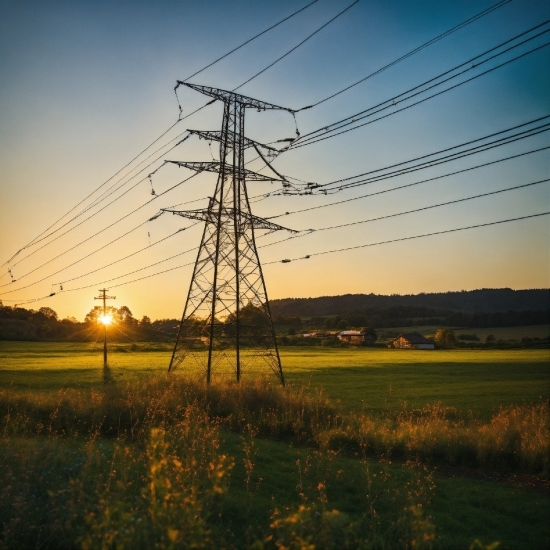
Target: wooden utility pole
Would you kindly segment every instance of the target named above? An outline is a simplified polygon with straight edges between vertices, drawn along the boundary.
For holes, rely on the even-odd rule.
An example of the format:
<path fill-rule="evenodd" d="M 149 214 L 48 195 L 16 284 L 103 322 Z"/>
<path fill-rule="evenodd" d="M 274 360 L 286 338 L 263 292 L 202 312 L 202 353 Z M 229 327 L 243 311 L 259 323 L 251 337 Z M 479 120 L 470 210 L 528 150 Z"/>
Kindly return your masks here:
<path fill-rule="evenodd" d="M 104 370 L 108 368 L 107 347 L 107 325 L 110 324 L 109 319 L 107 315 L 106 304 L 106 299 L 115 299 L 115 296 L 107 296 L 108 289 L 99 289 L 100 296 L 94 298 L 103 301 L 103 316 L 101 320 L 104 327 L 104 348 L 103 352 L 104 364 Z"/>

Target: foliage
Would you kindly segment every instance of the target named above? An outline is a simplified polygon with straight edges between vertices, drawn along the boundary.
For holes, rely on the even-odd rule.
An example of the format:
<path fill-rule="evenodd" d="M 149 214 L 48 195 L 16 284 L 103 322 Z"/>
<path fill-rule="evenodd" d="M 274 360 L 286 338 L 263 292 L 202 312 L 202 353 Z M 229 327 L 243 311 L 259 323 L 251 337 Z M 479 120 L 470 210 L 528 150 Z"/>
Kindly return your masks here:
<path fill-rule="evenodd" d="M 447 329 L 439 329 L 435 335 L 434 340 L 437 346 L 444 349 L 453 347 L 456 343 L 456 337 L 453 330 Z"/>
<path fill-rule="evenodd" d="M 429 308 L 449 311 L 480 312 L 535 310 L 543 310 L 547 311 L 550 307 L 550 289 L 513 290 L 508 288 L 500 289 L 481 289 L 470 291 L 435 293 L 422 293 L 415 295 L 401 295 L 349 294 L 338 296 L 328 296 L 313 298 L 289 298 L 270 301 L 273 315 L 291 315 L 303 317 L 323 316 L 340 314 L 345 316 L 350 312 L 357 312 L 364 313 L 369 310 L 381 310 L 400 307 L 415 308 Z M 417 310 L 415 315 L 411 313 L 408 317 L 423 317 L 427 315 Z"/>

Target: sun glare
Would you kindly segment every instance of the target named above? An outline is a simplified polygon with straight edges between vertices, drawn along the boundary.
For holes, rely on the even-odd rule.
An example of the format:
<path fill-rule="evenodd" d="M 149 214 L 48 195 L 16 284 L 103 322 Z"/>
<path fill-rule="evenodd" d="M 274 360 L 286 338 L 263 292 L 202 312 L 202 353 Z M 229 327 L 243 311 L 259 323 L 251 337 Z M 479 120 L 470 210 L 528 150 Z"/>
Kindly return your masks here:
<path fill-rule="evenodd" d="M 109 315 L 104 315 L 106 316 L 102 316 L 99 318 L 99 322 L 105 325 L 110 325 L 112 322 L 112 317 Z"/>

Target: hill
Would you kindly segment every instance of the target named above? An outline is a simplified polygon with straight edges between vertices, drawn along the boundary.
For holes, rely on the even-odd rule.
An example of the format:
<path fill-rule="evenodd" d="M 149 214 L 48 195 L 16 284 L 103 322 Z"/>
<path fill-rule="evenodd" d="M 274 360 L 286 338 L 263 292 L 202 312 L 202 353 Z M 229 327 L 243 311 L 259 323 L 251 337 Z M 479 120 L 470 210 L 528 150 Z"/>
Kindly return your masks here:
<path fill-rule="evenodd" d="M 294 316 L 307 317 L 333 315 L 340 315 L 372 308 L 381 309 L 400 306 L 415 307 L 423 307 L 469 313 L 478 312 L 484 312 L 536 310 L 548 310 L 550 306 L 550 289 L 513 290 L 509 288 L 501 289 L 483 289 L 467 291 L 436 293 L 424 293 L 412 295 L 349 294 L 337 296 L 327 296 L 312 298 L 289 298 L 270 301 L 273 316 Z"/>

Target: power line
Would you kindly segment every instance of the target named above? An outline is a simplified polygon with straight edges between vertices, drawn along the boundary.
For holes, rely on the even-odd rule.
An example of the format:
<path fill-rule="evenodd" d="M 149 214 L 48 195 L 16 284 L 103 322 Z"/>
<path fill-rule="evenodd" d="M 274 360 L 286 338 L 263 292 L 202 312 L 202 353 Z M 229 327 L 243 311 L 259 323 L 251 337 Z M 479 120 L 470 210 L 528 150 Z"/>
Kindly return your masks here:
<path fill-rule="evenodd" d="M 349 223 L 330 226 L 308 230 L 304 230 L 301 234 L 260 246 L 259 248 L 264 248 L 293 239 L 306 236 L 317 232 L 330 230 L 362 224 L 419 212 L 440 207 L 494 195 L 506 192 L 525 188 L 544 183 L 550 181 L 550 178 L 485 193 L 423 207 L 406 211 Z M 190 252 L 197 249 L 199 247 L 194 247 L 183 252 L 125 274 L 113 278 L 108 280 L 84 286 L 71 289 L 65 289 L 61 292 L 70 292 L 89 288 L 111 282 L 150 268 Z M 194 262 L 190 262 L 176 267 L 158 273 L 163 273 L 191 265 Z M 157 274 L 153 274 L 127 282 L 115 286 L 119 286 L 148 278 Z M 396 242 L 393 240 L 374 244 L 384 244 L 388 242 Z M 419 237 L 408 237 L 400 240 L 405 240 Z M 53 293 L 46 297 L 54 296 L 57 293 Z M 32 299 L 32 301 L 40 300 L 45 298 Z M 358 248 L 365 246 L 375 246 L 373 245 L 362 245 Z M 269 262 L 265 265 L 278 262 Z M 514 218 L 518 220 L 524 218 Z M 492 224 L 482 224 L 486 226 Z M 440 233 L 430 233 L 429 235 Z M 17 300 L 7 300 L 11 302 Z M 444 230 L 442 233 L 449 232 Z M 348 250 L 347 248 L 342 250 Z M 312 254 L 311 256 L 318 254 Z"/>
<path fill-rule="evenodd" d="M 152 202 L 182 184 L 188 181 L 200 173 L 201 172 L 196 172 L 189 177 L 181 181 L 162 193 L 155 196 L 150 200 L 130 212 L 104 228 L 96 232 L 89 237 L 85 239 L 54 257 L 48 260 L 36 268 L 25 274 L 24 276 L 34 272 L 58 258 L 69 252 L 98 235 L 122 221 Z M 129 233 L 146 224 L 146 223 L 152 219 L 148 219 L 125 234 L 107 244 L 111 244 Z"/>
<path fill-rule="evenodd" d="M 406 237 L 366 244 L 314 253 L 298 258 L 273 261 L 264 263 L 264 265 L 268 265 L 276 263 L 288 263 L 301 260 L 310 259 L 311 257 L 346 251 L 375 246 L 397 242 L 422 238 L 437 235 L 451 233 L 471 229 L 490 226 L 537 217 L 544 216 L 550 214 L 550 211 L 541 213 L 519 217 L 463 227 Z"/>
<path fill-rule="evenodd" d="M 197 225 L 198 222 L 184 228 L 181 228 L 175 232 L 157 241 L 151 245 L 142 248 L 130 254 L 105 265 L 83 274 L 76 276 L 72 278 L 63 280 L 58 283 L 52 283 L 52 286 L 62 286 L 67 283 L 81 278 L 121 262 L 136 255 L 142 251 L 147 250 L 188 229 Z M 1 293 L 0 295 L 4 295 L 31 287 L 52 277 L 90 257 L 115 242 L 141 227 L 150 221 L 149 219 L 123 235 L 68 265 L 34 282 L 22 287 Z M 4 287 L 9 285 L 0 285 Z"/>
<path fill-rule="evenodd" d="M 540 126 L 480 145 L 436 159 L 431 159 L 419 164 L 407 167 L 404 165 L 457 149 L 509 132 L 513 130 L 527 126 L 545 119 L 550 118 L 550 114 L 488 135 L 441 150 L 381 168 L 358 174 L 323 184 L 309 184 L 310 188 L 304 194 L 320 194 L 317 190 L 321 188 L 321 193 L 327 194 L 325 187 L 377 173 L 386 171 L 392 168 L 401 167 L 394 171 L 376 175 L 328 190 L 333 193 L 354 187 L 384 180 L 449 162 L 498 147 L 548 131 L 550 122 Z M 273 219 L 286 214 L 269 217 Z"/>
<path fill-rule="evenodd" d="M 112 176 L 79 202 L 60 218 L 27 244 L 20 249 L 11 257 L 0 266 L 1 267 L 7 264 L 22 251 L 30 246 L 40 237 L 79 206 L 110 181 L 139 157 L 144 152 L 157 142 L 177 124 L 181 121 L 179 119 L 142 151 Z"/>
<path fill-rule="evenodd" d="M 496 10 L 512 1 L 510 0 L 505 0 L 499 2 L 456 26 L 446 31 L 397 59 L 363 78 L 335 93 L 311 105 L 302 108 L 300 111 L 312 108 L 317 106 L 339 95 L 389 68 L 431 45 L 468 25 L 473 22 Z"/>
<path fill-rule="evenodd" d="M 244 42 L 232 50 L 218 58 L 198 71 L 194 73 L 185 79 L 184 78 L 184 82 L 187 81 L 227 57 L 233 53 L 261 36 L 271 30 L 305 10 L 317 2 L 319 0 L 315 0 L 302 8 L 294 12 L 287 17 L 281 20 L 277 23 Z"/>
<path fill-rule="evenodd" d="M 291 144 L 291 148 L 297 143 L 302 143 L 311 139 L 315 139 L 315 134 L 325 131 L 326 133 L 334 131 L 353 123 L 367 116 L 371 116 L 382 110 L 392 107 L 401 102 L 409 99 L 432 88 L 459 76 L 487 62 L 545 34 L 550 32 L 550 29 L 545 30 L 486 59 L 476 64 L 474 62 L 492 52 L 542 27 L 550 23 L 550 19 L 494 47 L 489 49 L 482 53 L 473 57 L 462 63 L 434 77 L 399 94 L 377 104 L 369 108 L 349 116 L 343 119 L 302 135 Z M 396 102 L 394 101 L 445 76 L 467 65 L 471 65 L 465 70 L 414 94 Z M 373 113 L 368 113 L 388 103 L 390 103 L 386 106 Z M 370 114 L 361 117 L 365 112 Z M 338 128 L 330 128 L 339 125 Z"/>
<path fill-rule="evenodd" d="M 510 191 L 529 187 L 550 181 L 550 177 L 542 180 L 498 190 L 436 204 L 392 214 L 381 216 L 374 218 L 330 226 L 313 229 L 303 230 L 300 234 L 291 236 L 262 246 L 262 248 L 290 240 L 307 236 L 319 232 L 348 227 L 385 219 L 392 218 L 445 206 L 494 195 Z"/>
<path fill-rule="evenodd" d="M 550 130 L 550 123 L 537 130 L 522 132 L 513 136 L 499 139 L 484 145 L 477 146 L 467 150 L 449 155 L 441 158 L 426 162 L 416 166 L 405 168 L 392 173 L 374 177 L 366 180 L 351 183 L 340 187 L 332 191 L 337 192 L 342 190 L 364 185 L 382 180 L 387 179 L 388 175 L 395 176 L 406 174 L 433 167 L 493 149 L 499 147 L 546 132 Z"/>
<path fill-rule="evenodd" d="M 94 190 L 67 212 L 27 244 L 17 251 L 15 255 L 0 265 L 2 267 L 7 264 L 18 254 L 23 250 L 31 245 L 39 238 L 92 196 L 95 193 L 129 166 L 145 152 L 161 139 L 179 123 L 197 112 L 203 109 L 206 105 L 194 111 L 183 117 L 181 115 L 181 106 L 178 98 L 178 104 L 180 111 L 180 116 L 177 121 L 173 124 L 159 136 L 108 179 Z M 187 80 L 205 70 L 213 65 L 251 42 L 314 4 L 318 0 L 314 0 L 302 8 L 292 13 L 292 14 L 241 44 L 229 52 L 220 57 L 213 62 L 207 65 L 186 79 Z M 174 139 L 176 139 L 184 134 L 181 134 Z"/>
<path fill-rule="evenodd" d="M 402 167 L 408 164 L 439 155 L 476 143 L 487 140 L 493 137 L 508 133 L 514 130 L 537 123 L 550 118 L 550 114 L 520 124 L 471 140 L 427 154 L 423 155 L 401 162 L 392 164 L 385 167 L 369 171 L 332 181 L 325 184 L 316 184 L 315 189 L 327 187 L 333 185 L 388 170 L 392 168 Z M 509 139 L 541 128 L 546 127 L 549 123 L 547 122 L 536 128 L 529 129 L 506 137 L 500 139 Z M 469 149 L 473 149 L 501 141 L 502 140 L 494 140 L 494 141 Z M 453 154 L 459 154 L 470 150 L 460 151 Z M 441 159 L 434 159 L 426 162 L 433 162 Z"/>
<path fill-rule="evenodd" d="M 70 289 L 65 289 L 57 294 L 63 292 L 71 292 L 91 288 L 95 286 L 105 284 L 136 273 L 150 268 L 190 252 L 197 249 L 199 247 L 195 247 L 159 261 L 146 266 L 124 274 L 101 282 Z M 191 265 L 195 262 L 191 262 L 183 265 Z M 114 288 L 121 285 L 110 285 Z"/>
<path fill-rule="evenodd" d="M 420 100 L 397 110 L 377 118 L 339 132 L 333 133 L 330 135 L 316 138 L 301 144 L 299 143 L 293 147 L 292 145 L 289 149 L 295 149 L 313 144 L 352 131 L 364 126 L 383 119 L 408 109 L 414 106 L 418 105 L 454 89 L 460 86 L 492 72 L 522 58 L 543 48 L 549 45 L 550 42 L 547 43 L 532 49 L 511 59 L 474 76 Z"/>
<path fill-rule="evenodd" d="M 332 202 L 326 204 L 318 205 L 292 211 L 273 217 L 274 218 L 290 215 L 303 212 L 325 208 L 332 206 L 366 198 L 377 195 L 391 192 L 428 182 L 437 180 L 454 175 L 487 166 L 524 156 L 545 150 L 550 149 L 550 146 L 540 148 L 499 159 L 463 169 L 434 177 L 403 185 L 359 196 Z"/>
<path fill-rule="evenodd" d="M 355 1 L 324 24 L 291 49 L 281 56 L 274 61 L 266 67 L 244 82 L 231 91 L 235 91 L 242 87 L 270 68 L 290 54 L 323 29 L 342 15 L 352 7 L 360 1 L 356 0 Z"/>
<path fill-rule="evenodd" d="M 366 244 L 314 253 L 299 258 L 279 260 L 264 263 L 263 265 L 269 265 L 277 263 L 288 263 L 295 261 L 304 260 L 316 256 L 375 246 L 397 242 L 416 239 L 443 234 L 484 227 L 544 216 L 550 214 L 550 211 L 541 213 L 480 224 L 423 234 L 414 236 L 406 237 Z M 142 277 L 116 285 L 111 285 L 111 288 L 115 288 L 150 278 L 191 265 L 194 262 L 191 262 Z M 25 304 L 40 301 L 56 295 L 56 292 L 42 297 L 26 301 L 18 302 L 18 304 Z M 80 287 L 83 288 L 90 288 L 93 284 L 88 287 Z M 70 289 L 74 291 L 80 289 Z"/>
<path fill-rule="evenodd" d="M 147 180 L 148 176 L 141 179 L 123 193 L 107 204 L 80 222 L 41 246 L 25 256 L 12 265 L 11 269 L 44 248 L 69 233 L 95 216 L 107 208 L 138 186 L 142 182 Z M 145 206 L 154 200 L 157 196 L 152 198 L 141 206 Z M 138 175 L 137 173 L 134 177 Z"/>

